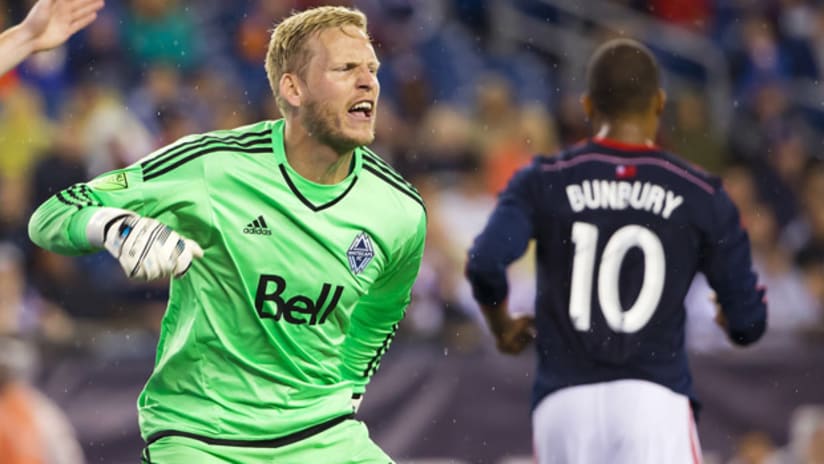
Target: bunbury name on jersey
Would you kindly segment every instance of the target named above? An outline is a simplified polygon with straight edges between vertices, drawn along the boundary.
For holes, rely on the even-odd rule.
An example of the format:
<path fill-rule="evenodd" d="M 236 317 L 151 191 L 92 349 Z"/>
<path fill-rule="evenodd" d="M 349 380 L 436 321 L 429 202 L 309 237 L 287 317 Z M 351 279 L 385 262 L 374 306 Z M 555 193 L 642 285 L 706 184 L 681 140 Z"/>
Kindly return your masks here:
<path fill-rule="evenodd" d="M 579 184 L 571 184 L 566 187 L 566 193 L 571 209 L 575 212 L 579 212 L 585 209 L 605 209 L 622 210 L 628 208 L 648 211 L 668 219 L 675 209 L 679 207 L 684 201 L 683 196 L 677 194 L 654 183 L 637 181 L 633 182 L 609 180 L 585 180 Z"/>
<path fill-rule="evenodd" d="M 735 207 L 718 178 L 705 173 L 657 147 L 619 145 L 588 140 L 554 156 L 540 156 L 516 174 L 505 189 L 484 231 L 475 239 L 466 268 L 476 299 L 491 306 L 507 297 L 506 267 L 526 250 L 531 239 L 537 242 L 535 315 L 538 370 L 533 391 L 533 406 L 554 391 L 572 386 L 626 379 L 651 381 L 695 400 L 684 337 L 686 314 L 684 299 L 695 272 L 703 272 L 718 296 L 727 319 L 727 334 L 740 345 L 759 339 L 766 326 L 765 293 L 752 269 L 749 242 Z"/>

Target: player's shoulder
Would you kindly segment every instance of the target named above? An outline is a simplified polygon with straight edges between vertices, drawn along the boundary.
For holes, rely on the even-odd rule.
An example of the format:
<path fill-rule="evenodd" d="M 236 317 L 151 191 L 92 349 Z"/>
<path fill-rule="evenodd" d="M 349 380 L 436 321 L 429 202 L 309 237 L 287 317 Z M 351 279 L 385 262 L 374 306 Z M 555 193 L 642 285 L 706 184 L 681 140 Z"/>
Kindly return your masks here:
<path fill-rule="evenodd" d="M 148 180 L 185 167 L 198 166 L 213 159 L 212 155 L 216 153 L 229 153 L 241 156 L 248 154 L 263 153 L 271 153 L 273 121 L 262 121 L 230 129 L 224 129 L 188 135 L 181 138 L 153 152 L 138 162 L 145 179 Z M 226 161 L 221 159 L 221 163 Z"/>
<path fill-rule="evenodd" d="M 721 189 L 722 183 L 720 177 L 707 171 L 702 167 L 683 158 L 669 151 L 663 150 L 659 150 L 656 155 L 668 163 L 672 167 L 674 172 L 684 178 L 691 183 L 701 188 L 711 194 L 715 193 Z"/>
<path fill-rule="evenodd" d="M 370 187 L 376 190 L 369 195 L 376 200 L 387 205 L 403 205 L 405 210 L 409 212 L 410 216 L 417 217 L 426 213 L 425 204 L 417 188 L 380 156 L 367 147 L 358 147 L 358 152 L 362 161 L 361 175 L 370 181 Z"/>
<path fill-rule="evenodd" d="M 521 175 L 526 176 L 551 173 L 560 171 L 569 166 L 571 161 L 579 155 L 587 152 L 585 144 L 582 142 L 551 153 L 539 153 L 534 155 L 531 162 L 521 170 Z"/>
<path fill-rule="evenodd" d="M 623 145 L 613 142 L 608 143 L 602 142 L 595 143 L 592 139 L 587 139 L 568 147 L 551 156 L 544 156 L 536 157 L 536 169 L 543 172 L 558 172 L 580 166 L 586 169 L 588 162 L 612 164 L 616 166 L 616 175 L 620 177 L 617 170 L 624 169 L 632 178 L 643 167 L 653 167 L 655 171 L 680 178 L 708 193 L 713 194 L 721 188 L 721 181 L 719 177 L 669 151 L 657 146 L 637 146 Z"/>
<path fill-rule="evenodd" d="M 278 122 L 266 120 L 229 129 L 222 129 L 186 136 L 167 146 L 165 150 L 189 151 L 206 149 L 216 151 L 226 151 L 241 154 L 255 146 L 264 145 L 271 150 L 273 128 Z"/>
<path fill-rule="evenodd" d="M 544 171 L 549 170 L 546 168 L 554 167 L 559 168 L 577 156 L 584 153 L 588 152 L 587 145 L 586 143 L 582 141 L 552 153 L 547 154 L 539 153 L 534 156 L 531 164 L 531 168 L 539 171 L 544 170 Z"/>

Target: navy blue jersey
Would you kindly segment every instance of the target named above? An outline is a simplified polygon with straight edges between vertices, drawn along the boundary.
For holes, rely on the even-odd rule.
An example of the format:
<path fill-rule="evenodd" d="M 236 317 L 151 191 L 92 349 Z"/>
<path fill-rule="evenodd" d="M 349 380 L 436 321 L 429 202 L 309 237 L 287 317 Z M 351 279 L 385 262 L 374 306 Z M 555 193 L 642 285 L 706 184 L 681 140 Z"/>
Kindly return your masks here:
<path fill-rule="evenodd" d="M 757 277 L 752 269 L 749 239 L 739 222 L 738 212 L 717 179 L 660 150 L 602 140 L 585 142 L 554 157 L 537 156 L 532 164 L 518 172 L 501 195 L 489 221 L 470 251 L 467 272 L 476 300 L 491 307 L 504 301 L 507 294 L 506 267 L 523 254 L 530 239 L 536 239 L 537 292 L 535 305 L 538 363 L 533 405 L 549 393 L 568 386 L 623 379 L 641 379 L 657 383 L 693 398 L 685 344 L 685 296 L 696 272 L 705 273 L 727 318 L 729 338 L 741 345 L 756 341 L 766 329 L 765 289 L 757 287 Z"/>

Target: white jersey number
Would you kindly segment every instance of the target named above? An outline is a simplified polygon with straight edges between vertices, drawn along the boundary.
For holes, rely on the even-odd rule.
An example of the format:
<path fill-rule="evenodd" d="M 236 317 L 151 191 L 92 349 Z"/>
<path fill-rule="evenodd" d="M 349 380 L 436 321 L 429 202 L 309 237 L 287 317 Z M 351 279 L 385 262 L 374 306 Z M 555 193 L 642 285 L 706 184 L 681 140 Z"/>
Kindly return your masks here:
<path fill-rule="evenodd" d="M 601 256 L 597 292 L 601 309 L 608 324 L 614 332 L 633 333 L 643 328 L 652 316 L 658 304 L 663 290 L 665 275 L 665 256 L 661 242 L 655 233 L 640 225 L 627 225 L 615 232 L 609 239 Z M 595 264 L 597 243 L 599 231 L 595 225 L 582 222 L 575 222 L 572 229 L 572 239 L 575 244 L 575 255 L 573 264 L 569 313 L 574 326 L 578 331 L 586 331 L 590 328 L 592 284 Z M 638 247 L 643 252 L 645 266 L 643 283 L 637 299 L 629 310 L 622 311 L 619 295 L 619 275 L 622 263 L 626 254 L 632 247 Z"/>

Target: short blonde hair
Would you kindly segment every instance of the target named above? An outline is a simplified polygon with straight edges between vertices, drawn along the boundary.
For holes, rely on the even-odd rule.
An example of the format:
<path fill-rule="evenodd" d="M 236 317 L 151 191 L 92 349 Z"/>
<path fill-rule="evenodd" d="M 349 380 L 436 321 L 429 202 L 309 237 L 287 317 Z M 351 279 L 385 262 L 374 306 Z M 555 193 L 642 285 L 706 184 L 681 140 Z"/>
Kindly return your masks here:
<path fill-rule="evenodd" d="M 336 6 L 322 6 L 295 13 L 285 19 L 276 26 L 272 32 L 265 62 L 265 67 L 270 85 L 281 113 L 284 115 L 289 105 L 279 94 L 279 83 L 283 74 L 288 73 L 302 74 L 311 57 L 305 43 L 315 34 L 323 30 L 337 27 L 354 26 L 367 33 L 367 18 L 360 10 Z"/>

